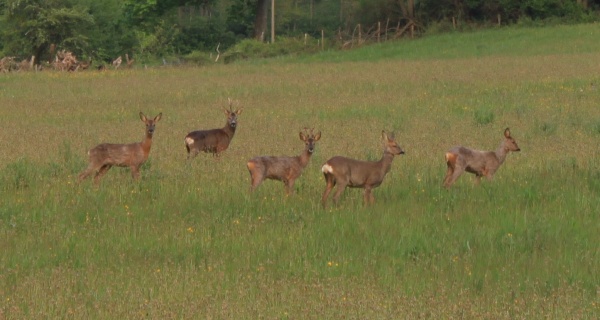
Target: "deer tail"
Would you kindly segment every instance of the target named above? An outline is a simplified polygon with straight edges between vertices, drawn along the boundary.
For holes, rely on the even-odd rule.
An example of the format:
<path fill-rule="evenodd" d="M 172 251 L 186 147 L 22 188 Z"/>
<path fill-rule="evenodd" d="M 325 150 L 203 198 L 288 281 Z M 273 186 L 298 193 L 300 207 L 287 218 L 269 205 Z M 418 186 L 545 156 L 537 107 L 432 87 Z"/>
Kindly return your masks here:
<path fill-rule="evenodd" d="M 322 167 L 321 169 L 322 171 L 325 175 L 330 174 L 333 172 L 333 167 L 327 163 L 325 163 Z"/>
<path fill-rule="evenodd" d="M 454 168 L 455 167 L 458 155 L 454 153 L 450 152 L 448 152 L 445 154 L 445 158 L 448 166 L 452 168 Z"/>

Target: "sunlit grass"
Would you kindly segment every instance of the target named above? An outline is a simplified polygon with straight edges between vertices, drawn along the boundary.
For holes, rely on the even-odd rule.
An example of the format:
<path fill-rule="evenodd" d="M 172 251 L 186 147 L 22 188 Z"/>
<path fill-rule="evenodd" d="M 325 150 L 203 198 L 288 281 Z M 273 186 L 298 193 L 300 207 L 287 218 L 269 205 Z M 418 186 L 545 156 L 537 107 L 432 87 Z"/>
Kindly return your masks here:
<path fill-rule="evenodd" d="M 600 55 L 589 50 L 566 52 L 553 41 L 552 33 L 578 35 L 586 28 L 594 34 L 596 25 L 518 32 L 524 41 L 544 35 L 549 54 L 535 50 L 455 59 L 451 54 L 408 61 L 400 57 L 373 61 L 346 62 L 243 64 L 193 69 L 154 69 L 112 72 L 0 74 L 0 114 L 3 128 L 0 132 L 0 318 L 198 318 L 317 318 L 594 318 L 599 312 L 600 229 L 599 93 Z M 361 190 L 347 189 L 338 206 L 322 209 L 319 200 L 325 185 L 319 167 L 334 154 L 373 160 L 381 156 L 380 130 L 393 130 L 406 155 L 397 157 L 382 185 L 374 191 L 375 206 L 363 207 Z M 97 187 L 89 180 L 77 185 L 76 177 L 86 166 L 86 151 L 100 142 L 128 143 L 142 140 L 144 131 L 137 113 L 164 114 L 157 126 L 150 158 L 141 168 L 142 181 L 131 181 L 129 169 L 112 168 Z M 493 181 L 474 186 L 472 177 L 464 174 L 450 191 L 440 187 L 445 173 L 444 151 L 458 143 L 482 150 L 495 150 L 507 126 L 523 151 L 510 154 Z M 306 126 L 323 132 L 313 158 L 296 184 L 296 194 L 286 197 L 281 182 L 266 181 L 251 195 L 246 160 L 259 155 L 298 155 L 302 149 L 297 133 Z M 188 163 L 183 139 L 190 130 L 221 127 L 226 123 L 221 108 L 231 96 L 245 108 L 231 146 L 218 160 L 204 153 Z M 512 36 L 495 30 L 491 38 Z M 401 43 L 396 50 L 405 50 L 411 43 Z M 434 41 L 427 48 L 435 52 Z"/>

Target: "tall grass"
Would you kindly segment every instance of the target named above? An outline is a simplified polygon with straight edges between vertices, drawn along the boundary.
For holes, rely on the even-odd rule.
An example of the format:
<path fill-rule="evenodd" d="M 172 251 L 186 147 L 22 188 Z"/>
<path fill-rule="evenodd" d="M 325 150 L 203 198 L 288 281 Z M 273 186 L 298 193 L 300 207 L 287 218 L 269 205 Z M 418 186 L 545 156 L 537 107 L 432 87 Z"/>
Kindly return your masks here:
<path fill-rule="evenodd" d="M 580 35 L 597 33 L 597 25 L 543 29 L 492 31 L 469 35 L 490 43 L 518 32 L 521 43 L 544 47 L 544 52 L 514 46 L 495 55 L 473 56 L 465 46 L 462 59 L 442 54 L 409 61 L 401 57 L 372 61 L 369 53 L 349 52 L 347 62 L 237 64 L 195 69 L 156 69 L 112 72 L 9 74 L 0 76 L 2 130 L 0 136 L 0 318 L 14 319 L 31 318 L 317 318 L 594 318 L 599 314 L 600 168 L 597 125 L 600 121 L 597 52 L 584 49 L 564 53 L 564 46 L 579 42 Z M 334 154 L 373 160 L 381 156 L 380 130 L 393 130 L 406 155 L 397 157 L 382 186 L 375 190 L 376 205 L 364 208 L 360 190 L 347 189 L 338 206 L 322 209 L 319 202 L 325 184 L 319 166 Z M 131 181 L 129 169 L 113 168 L 96 187 L 88 180 L 78 185 L 75 178 L 86 166 L 86 150 L 101 142 L 133 142 L 142 140 L 144 127 L 136 114 L 164 114 L 156 129 L 149 161 L 141 168 L 141 181 Z M 448 191 L 440 187 L 445 172 L 444 151 L 457 143 L 488 151 L 497 148 L 508 126 L 523 151 L 509 155 L 493 181 L 476 186 L 466 174 Z M 246 161 L 256 155 L 296 155 L 302 150 L 297 131 L 308 126 L 323 132 L 311 162 L 296 184 L 296 194 L 285 198 L 282 183 L 267 181 L 251 195 Z M 245 109 L 230 148 L 218 160 L 204 154 L 187 163 L 183 138 L 190 129 L 223 127 L 227 96 L 238 100 Z M 406 52 L 426 46 L 421 52 L 438 50 L 439 42 L 434 39 L 399 43 L 396 50 Z M 568 35 L 557 44 L 554 34 Z M 443 36 L 460 41 L 465 35 Z"/>

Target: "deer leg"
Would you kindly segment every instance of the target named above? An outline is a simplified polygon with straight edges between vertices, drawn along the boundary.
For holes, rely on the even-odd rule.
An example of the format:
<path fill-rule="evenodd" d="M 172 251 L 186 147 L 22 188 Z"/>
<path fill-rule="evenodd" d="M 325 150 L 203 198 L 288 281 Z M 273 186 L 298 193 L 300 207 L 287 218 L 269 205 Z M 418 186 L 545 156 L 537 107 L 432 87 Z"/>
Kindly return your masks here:
<path fill-rule="evenodd" d="M 81 173 L 78 177 L 78 181 L 80 182 L 87 178 L 92 172 L 96 171 L 96 167 L 92 164 L 90 162 L 90 164 L 86 169 L 86 170 Z"/>
<path fill-rule="evenodd" d="M 107 165 L 103 165 L 96 173 L 95 177 L 94 178 L 95 183 L 99 183 L 100 178 L 113 166 L 107 164 Z"/>
<path fill-rule="evenodd" d="M 458 158 L 459 157 L 455 154 L 450 152 L 447 152 L 445 156 L 447 165 L 447 172 L 443 183 L 444 187 L 448 188 L 453 182 L 450 181 L 452 181 L 452 177 L 455 171 Z"/>
<path fill-rule="evenodd" d="M 493 170 L 485 170 L 483 174 L 487 179 L 489 181 L 493 180 L 493 178 L 495 171 Z"/>
<path fill-rule="evenodd" d="M 326 186 L 326 188 L 324 192 L 322 197 L 322 201 L 321 201 L 324 208 L 326 206 L 326 202 L 329 195 L 332 189 L 335 185 L 336 184 L 335 180 L 331 174 L 325 174 Z"/>
<path fill-rule="evenodd" d="M 193 149 L 192 150 L 188 152 L 188 159 L 192 159 L 196 157 L 199 154 L 199 150 L 195 148 Z"/>
<path fill-rule="evenodd" d="M 455 167 L 453 172 L 446 184 L 446 188 L 449 188 L 458 178 L 464 171 L 464 168 L 460 167 Z"/>
<path fill-rule="evenodd" d="M 476 177 L 474 183 L 475 185 L 479 185 L 480 184 L 482 175 L 478 174 L 476 174 Z"/>
<path fill-rule="evenodd" d="M 448 167 L 446 175 L 444 179 L 443 185 L 446 187 L 450 186 L 449 185 L 448 183 L 454 171 L 453 167 L 449 164 L 448 163 Z"/>
<path fill-rule="evenodd" d="M 187 145 L 186 143 L 187 157 L 188 160 L 196 157 L 200 151 L 196 146 L 192 145 Z"/>
<path fill-rule="evenodd" d="M 258 166 L 256 162 L 252 161 L 248 161 L 247 165 L 251 178 L 251 186 L 250 191 L 252 192 L 262 183 L 264 175 L 263 172 L 262 168 Z"/>
<path fill-rule="evenodd" d="M 374 197 L 372 194 L 372 188 L 368 187 L 365 187 L 364 196 L 364 201 L 365 205 L 371 204 L 370 205 L 374 204 Z"/>
<path fill-rule="evenodd" d="M 348 183 L 347 181 L 338 181 L 337 186 L 337 188 L 335 194 L 333 198 L 334 202 L 337 204 L 341 195 L 345 189 Z"/>
<path fill-rule="evenodd" d="M 132 166 L 130 167 L 131 171 L 132 177 L 134 180 L 138 180 L 140 176 L 139 170 L 139 166 Z"/>
<path fill-rule="evenodd" d="M 293 179 L 289 179 L 291 180 L 287 180 L 286 184 L 285 182 L 286 189 L 286 193 L 289 197 L 289 195 L 294 193 L 294 188 L 295 180 Z"/>

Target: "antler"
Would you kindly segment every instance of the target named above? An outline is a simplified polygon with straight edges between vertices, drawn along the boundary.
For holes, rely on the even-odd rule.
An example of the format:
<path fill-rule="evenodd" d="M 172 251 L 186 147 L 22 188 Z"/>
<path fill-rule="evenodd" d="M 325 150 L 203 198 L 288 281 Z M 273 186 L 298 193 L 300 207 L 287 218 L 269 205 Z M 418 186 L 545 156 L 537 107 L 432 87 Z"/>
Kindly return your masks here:
<path fill-rule="evenodd" d="M 310 129 L 310 136 L 313 138 L 315 138 L 316 134 L 315 135 L 314 130 L 315 128 L 314 127 Z M 320 134 L 320 130 L 319 132 L 317 134 Z"/>
<path fill-rule="evenodd" d="M 242 107 L 237 110 L 238 111 L 234 110 L 233 106 L 236 102 L 236 101 L 230 98 L 228 98 L 228 103 L 229 109 L 225 109 L 227 108 L 223 107 L 224 111 L 225 110 L 232 113 L 238 113 L 244 108 Z"/>
<path fill-rule="evenodd" d="M 316 135 L 314 132 L 315 127 L 311 128 L 305 127 L 301 130 L 303 130 L 303 134 L 307 137 L 305 138 L 315 138 Z M 320 134 L 320 130 L 319 132 L 317 134 Z"/>

